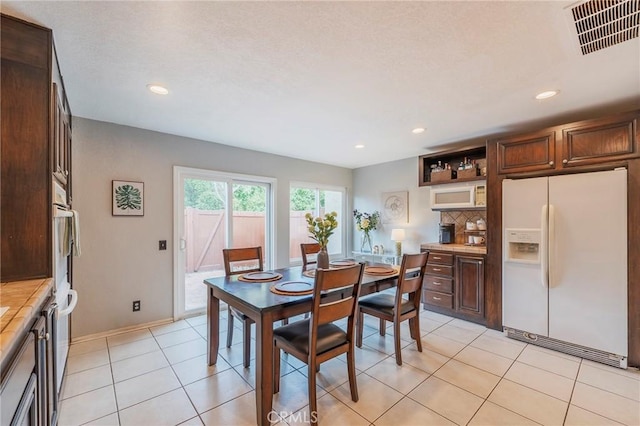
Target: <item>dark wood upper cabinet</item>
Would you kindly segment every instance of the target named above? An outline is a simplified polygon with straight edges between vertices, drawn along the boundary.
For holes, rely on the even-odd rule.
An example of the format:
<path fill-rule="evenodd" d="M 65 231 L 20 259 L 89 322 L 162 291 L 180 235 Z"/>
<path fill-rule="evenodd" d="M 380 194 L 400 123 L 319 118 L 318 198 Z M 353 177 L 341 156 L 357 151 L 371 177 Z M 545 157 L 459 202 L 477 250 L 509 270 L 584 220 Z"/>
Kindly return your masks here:
<path fill-rule="evenodd" d="M 62 96 L 63 113 L 56 116 L 55 94 L 52 85 L 54 78 L 61 81 L 54 63 L 52 30 L 6 15 L 2 14 L 0 29 L 1 82 L 2 94 L 0 101 L 1 115 L 0 196 L 1 236 L 0 259 L 0 282 L 52 277 L 52 174 L 58 166 L 70 173 L 70 115 L 66 98 Z M 53 144 L 57 138 L 65 141 L 57 149 Z M 62 84 L 58 89 L 64 93 Z"/>
<path fill-rule="evenodd" d="M 497 142 L 498 154 L 498 170 L 500 174 L 551 170 L 555 168 L 555 161 L 556 143 L 555 132 L 544 131 L 500 140 Z"/>
<path fill-rule="evenodd" d="M 638 128 L 638 114 L 633 113 L 611 118 L 580 123 L 562 130 L 562 167 L 571 167 L 595 164 L 605 161 L 612 161 L 623 160 L 640 156 Z"/>
<path fill-rule="evenodd" d="M 500 175 L 518 173 L 559 172 L 570 167 L 589 166 L 631 159 L 640 157 L 640 137 L 638 127 L 639 112 L 635 111 L 616 116 L 562 125 L 529 134 L 506 137 L 495 140 L 497 151 L 497 170 Z"/>
<path fill-rule="evenodd" d="M 1 107 L 2 120 L 1 161 L 1 224 L 2 228 L 0 280 L 4 281 L 47 277 L 52 275 L 51 172 L 49 137 L 49 117 L 51 70 L 51 32 L 9 17 L 2 15 L 1 34 L 1 84 L 2 88 Z"/>

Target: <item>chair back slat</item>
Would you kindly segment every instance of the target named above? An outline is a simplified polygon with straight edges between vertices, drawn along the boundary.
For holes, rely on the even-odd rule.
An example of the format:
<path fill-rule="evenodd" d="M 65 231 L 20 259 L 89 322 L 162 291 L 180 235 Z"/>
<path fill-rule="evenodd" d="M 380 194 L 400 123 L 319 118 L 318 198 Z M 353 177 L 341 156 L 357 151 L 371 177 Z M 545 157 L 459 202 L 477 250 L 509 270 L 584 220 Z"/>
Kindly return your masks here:
<path fill-rule="evenodd" d="M 358 300 L 353 297 L 349 297 L 336 301 L 320 305 L 318 323 L 321 324 L 332 322 L 349 316 Z"/>
<path fill-rule="evenodd" d="M 223 256 L 226 275 L 234 275 L 263 270 L 263 266 L 262 247 L 258 246 L 258 247 L 223 249 Z"/>
<path fill-rule="evenodd" d="M 402 261 L 398 281 L 398 286 L 396 294 L 396 312 L 400 312 L 400 306 L 402 302 L 402 298 L 404 294 L 409 294 L 409 300 L 413 301 L 415 308 L 419 310 L 420 295 L 423 284 L 424 276 L 429 252 L 417 254 L 404 254 Z"/>
<path fill-rule="evenodd" d="M 356 308 L 364 267 L 364 263 L 360 263 L 345 268 L 322 270 L 317 270 L 315 280 L 312 311 L 312 315 L 310 323 L 311 331 L 314 335 L 318 325 L 338 320 L 347 317 L 353 318 Z M 323 293 L 331 290 L 335 290 L 331 295 L 331 301 L 327 302 L 325 297 L 323 297 Z"/>
<path fill-rule="evenodd" d="M 303 270 L 306 270 L 307 266 L 313 264 L 317 263 L 317 257 L 308 257 L 312 255 L 319 253 L 321 248 L 319 243 L 300 243 L 303 266 Z"/>

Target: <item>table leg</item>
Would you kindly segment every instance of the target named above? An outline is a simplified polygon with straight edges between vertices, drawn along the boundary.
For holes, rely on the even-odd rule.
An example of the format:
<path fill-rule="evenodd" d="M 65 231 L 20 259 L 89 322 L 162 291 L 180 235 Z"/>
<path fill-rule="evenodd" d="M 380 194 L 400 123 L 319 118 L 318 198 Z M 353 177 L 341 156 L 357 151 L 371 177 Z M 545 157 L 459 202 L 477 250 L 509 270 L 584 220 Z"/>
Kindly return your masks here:
<path fill-rule="evenodd" d="M 213 295 L 213 289 L 209 287 L 208 289 L 207 308 L 207 344 L 208 342 L 207 353 L 208 365 L 212 365 L 216 364 L 217 360 L 219 345 L 219 310 L 220 300 Z"/>
<path fill-rule="evenodd" d="M 260 317 L 256 324 L 256 386 L 255 390 L 256 394 L 257 424 L 263 426 L 270 425 L 272 407 L 273 389 L 273 320 L 269 315 Z"/>

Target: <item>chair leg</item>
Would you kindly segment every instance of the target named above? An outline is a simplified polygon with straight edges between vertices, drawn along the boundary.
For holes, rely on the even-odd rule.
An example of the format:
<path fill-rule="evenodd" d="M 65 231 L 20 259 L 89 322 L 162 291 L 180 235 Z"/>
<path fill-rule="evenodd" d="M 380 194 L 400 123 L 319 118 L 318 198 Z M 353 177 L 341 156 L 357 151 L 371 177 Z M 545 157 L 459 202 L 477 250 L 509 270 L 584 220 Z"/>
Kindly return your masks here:
<path fill-rule="evenodd" d="M 250 353 L 251 331 L 251 324 L 249 321 L 245 321 L 243 325 L 244 338 L 243 349 L 243 362 L 244 368 L 249 368 L 250 362 Z"/>
<path fill-rule="evenodd" d="M 288 325 L 289 321 L 288 318 L 283 319 L 281 321 L 281 325 L 284 326 L 284 325 Z"/>
<path fill-rule="evenodd" d="M 362 347 L 363 328 L 364 314 L 358 307 L 357 310 L 357 322 L 356 329 L 357 327 L 356 336 L 356 346 L 360 348 Z"/>
<path fill-rule="evenodd" d="M 315 371 L 317 367 L 315 364 L 315 358 L 314 362 L 310 362 L 308 366 L 308 382 L 309 404 L 309 420 L 312 425 L 317 425 L 318 421 L 317 408 L 316 383 L 316 376 Z"/>
<path fill-rule="evenodd" d="M 401 366 L 402 364 L 401 350 L 400 327 L 400 321 L 396 319 L 394 322 L 394 341 L 395 345 L 396 361 L 397 365 Z"/>
<path fill-rule="evenodd" d="M 280 376 L 280 349 L 274 343 L 273 354 L 274 366 L 273 389 L 274 394 L 277 394 L 279 392 Z"/>
<path fill-rule="evenodd" d="M 228 321 L 227 338 L 227 342 L 226 344 L 227 348 L 231 347 L 232 343 L 233 333 L 233 321 L 234 317 L 231 311 L 231 307 L 228 307 Z"/>
<path fill-rule="evenodd" d="M 415 340 L 416 338 L 415 331 L 414 318 L 410 318 L 409 321 L 408 319 L 409 323 L 410 337 Z"/>
<path fill-rule="evenodd" d="M 381 336 L 385 336 L 386 332 L 385 320 L 381 318 L 380 319 L 379 333 Z"/>
<path fill-rule="evenodd" d="M 410 324 L 412 331 L 413 329 L 414 339 L 416 340 L 417 348 L 419 352 L 422 352 L 422 348 L 420 332 L 419 317 L 419 315 L 416 315 L 415 317 L 410 320 Z M 413 321 L 413 326 L 411 323 L 411 321 Z"/>
<path fill-rule="evenodd" d="M 355 368 L 355 359 L 354 348 L 352 347 L 347 353 L 348 374 L 352 401 L 357 402 L 359 398 L 358 394 L 356 377 Z"/>

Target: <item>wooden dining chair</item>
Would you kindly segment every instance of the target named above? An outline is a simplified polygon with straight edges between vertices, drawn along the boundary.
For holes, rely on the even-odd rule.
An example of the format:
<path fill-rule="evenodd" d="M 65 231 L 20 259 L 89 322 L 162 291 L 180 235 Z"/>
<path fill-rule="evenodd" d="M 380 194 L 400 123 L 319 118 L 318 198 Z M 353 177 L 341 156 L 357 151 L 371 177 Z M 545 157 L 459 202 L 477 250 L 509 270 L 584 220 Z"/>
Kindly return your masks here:
<path fill-rule="evenodd" d="M 310 422 L 317 425 L 316 374 L 321 363 L 345 353 L 347 357 L 347 367 L 352 401 L 358 402 L 358 395 L 355 368 L 354 346 L 355 316 L 362 277 L 364 264 L 359 263 L 353 266 L 337 269 L 321 269 L 316 272 L 312 304 L 311 318 L 293 323 L 274 330 L 274 393 L 279 393 L 280 369 L 280 350 L 285 351 L 308 365 L 308 382 Z M 348 318 L 346 331 L 332 323 L 343 318 Z"/>
<path fill-rule="evenodd" d="M 300 245 L 302 257 L 303 266 L 302 270 L 306 271 L 309 265 L 317 264 L 317 258 L 312 258 L 308 256 L 319 253 L 321 248 L 319 243 L 301 243 Z"/>
<path fill-rule="evenodd" d="M 227 276 L 259 271 L 263 271 L 263 262 L 262 249 L 259 245 L 258 247 L 223 249 L 223 254 L 225 273 Z M 229 306 L 228 313 L 227 347 L 231 347 L 233 336 L 233 323 L 234 317 L 243 323 L 243 364 L 246 369 L 250 364 L 250 355 L 251 325 L 255 322 L 233 307 Z"/>
<path fill-rule="evenodd" d="M 400 325 L 402 321 L 409 319 L 410 335 L 416 342 L 418 351 L 422 352 L 419 321 L 421 293 L 428 254 L 428 252 L 417 254 L 404 254 L 402 261 L 396 288 L 395 295 L 382 293 L 362 298 L 358 303 L 357 342 L 358 347 L 362 347 L 362 338 L 364 318 L 365 313 L 380 318 L 381 335 L 384 335 L 385 321 L 391 321 L 394 325 L 394 335 L 396 363 L 402 365 L 400 341 Z"/>

